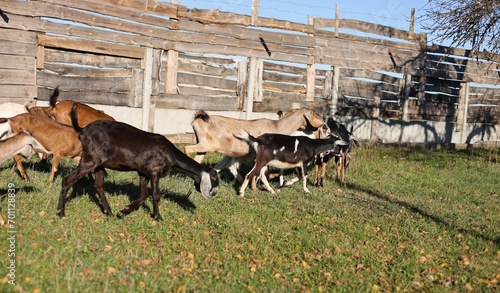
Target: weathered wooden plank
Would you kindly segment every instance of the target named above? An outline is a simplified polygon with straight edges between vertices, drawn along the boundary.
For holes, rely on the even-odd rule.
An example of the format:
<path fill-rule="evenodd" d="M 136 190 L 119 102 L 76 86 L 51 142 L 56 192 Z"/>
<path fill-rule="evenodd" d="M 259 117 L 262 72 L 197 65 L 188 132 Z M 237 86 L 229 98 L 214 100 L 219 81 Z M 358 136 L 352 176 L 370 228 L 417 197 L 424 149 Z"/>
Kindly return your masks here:
<path fill-rule="evenodd" d="M 72 64 L 62 64 L 48 63 L 44 65 L 44 69 L 52 71 L 57 73 L 61 75 L 68 75 L 86 77 L 130 77 L 132 74 L 132 69 L 123 68 L 113 68 L 111 69 L 105 68 L 85 67 Z"/>
<path fill-rule="evenodd" d="M 297 84 L 283 83 L 264 80 L 262 86 L 264 91 L 270 91 L 289 92 L 298 93 L 306 95 L 306 89 L 305 84 L 299 85 Z"/>
<path fill-rule="evenodd" d="M 47 73 L 43 71 L 39 71 L 37 74 L 37 85 L 41 87 L 49 87 L 54 88 L 57 86 L 61 86 L 61 90 L 67 90 L 71 89 L 75 90 L 82 89 L 92 89 L 96 91 L 115 92 L 128 92 L 131 88 L 131 79 L 127 77 L 109 77 L 105 78 L 95 77 L 83 77 L 61 76 L 60 75 Z"/>
<path fill-rule="evenodd" d="M 260 38 L 263 38 L 267 43 L 280 44 L 290 47 L 314 47 L 314 39 L 313 37 L 297 33 L 291 33 L 281 32 L 277 33 L 266 30 L 253 28 L 249 28 L 241 26 L 232 26 L 216 24 L 208 24 L 185 20 L 180 19 L 178 23 L 177 30 L 184 30 L 195 33 L 221 35 L 241 40 L 252 40 L 260 43 Z"/>
<path fill-rule="evenodd" d="M 180 60 L 178 70 L 182 71 L 199 74 L 217 76 L 226 77 L 230 76 L 235 78 L 237 74 L 237 67 L 220 66 L 222 65 L 211 64 L 196 62 L 191 62 L 188 60 Z M 234 62 L 233 65 L 237 65 Z"/>
<path fill-rule="evenodd" d="M 477 58 L 487 60 L 491 60 L 496 62 L 500 62 L 500 56 L 492 54 L 491 52 L 486 51 L 480 52 L 476 52 L 478 51 L 472 52 L 471 50 L 459 48 L 443 46 L 443 45 L 434 44 L 430 46 L 427 46 L 426 51 L 427 52 L 434 54 L 453 55 L 458 56 L 462 56 L 470 58 Z"/>
<path fill-rule="evenodd" d="M 37 96 L 36 87 L 37 86 L 29 85 L 0 85 L 0 98 L 6 98 L 13 99 L 12 102 L 17 102 L 16 99 L 19 99 L 19 103 L 24 104 L 27 98 L 29 100 Z"/>
<path fill-rule="evenodd" d="M 0 84 L 7 85 L 7 84 L 14 85 L 12 84 L 21 85 L 30 85 L 35 86 L 36 84 L 35 71 L 33 67 L 31 70 L 4 69 L 0 70 Z"/>
<path fill-rule="evenodd" d="M 0 41 L 0 54 L 16 55 L 21 56 L 32 56 L 32 57 L 36 56 L 36 49 L 37 47 L 35 43 L 30 44 L 28 43 L 20 43 L 13 41 Z"/>
<path fill-rule="evenodd" d="M 187 62 L 190 62 L 191 60 L 196 61 L 205 62 L 203 63 L 218 65 L 226 66 L 231 65 L 237 63 L 237 60 L 230 58 L 225 58 L 218 56 L 217 57 L 213 56 L 195 55 L 191 54 L 187 54 L 183 52 L 179 52 L 179 59 L 181 59 Z"/>
<path fill-rule="evenodd" d="M 89 40 L 77 39 L 73 39 L 64 37 L 43 35 L 38 35 L 38 40 L 39 44 L 47 47 L 60 48 L 75 50 L 80 51 L 97 53 L 106 55 L 117 56 L 122 56 L 140 59 L 144 56 L 144 48 L 138 47 L 94 41 Z"/>
<path fill-rule="evenodd" d="M 221 78 L 209 76 L 204 76 L 200 75 L 190 74 L 179 72 L 178 75 L 178 84 L 189 84 L 197 86 L 203 86 L 222 89 L 227 89 L 236 90 L 236 86 L 237 84 L 236 80 L 229 80 Z"/>
<path fill-rule="evenodd" d="M 262 102 L 254 103 L 253 108 L 254 112 L 272 112 L 276 113 L 277 110 L 281 110 L 286 111 L 292 109 L 292 104 L 297 104 L 301 107 L 308 107 L 316 109 L 317 112 L 327 114 L 329 108 L 327 100 L 320 98 L 316 98 L 312 101 L 306 101 L 305 96 L 306 95 L 290 94 L 269 92 L 263 91 L 263 98 Z"/>
<path fill-rule="evenodd" d="M 58 49 L 46 48 L 44 50 L 45 54 L 44 56 L 45 62 L 54 63 L 62 63 L 82 65 L 95 67 L 102 68 L 113 68 L 118 69 L 127 68 L 125 69 L 134 68 L 141 68 L 141 60 L 137 59 L 113 56 L 105 55 L 101 55 L 86 53 L 76 52 Z"/>
<path fill-rule="evenodd" d="M 299 65 L 295 66 L 288 65 L 276 63 L 268 62 L 264 62 L 263 65 L 263 70 L 266 71 L 272 71 L 284 73 L 300 75 L 304 75 L 306 74 L 306 70 L 305 66 L 300 67 Z"/>
<path fill-rule="evenodd" d="M 77 101 L 82 103 L 91 104 L 98 104 L 118 106 L 128 106 L 128 93 L 123 93 L 100 91 L 92 89 L 93 88 L 87 89 L 75 88 L 71 89 L 66 87 L 60 87 L 61 92 L 58 101 L 71 100 Z M 38 100 L 48 101 L 53 92 L 53 88 L 38 87 Z"/>
<path fill-rule="evenodd" d="M 36 44 L 36 35 L 34 32 L 22 31 L 11 29 L 0 29 L 0 40 L 10 41 L 18 43 L 35 44 Z"/>
<path fill-rule="evenodd" d="M 0 9 L 4 9 L 9 12 L 23 14 L 26 10 L 31 11 L 30 16 L 53 18 L 68 21 L 81 23 L 96 28 L 88 28 L 79 26 L 56 23 L 50 20 L 42 20 L 26 17 L 12 16 L 12 22 L 16 28 L 26 30 L 31 30 L 91 38 L 96 38 L 102 40 L 114 40 L 117 42 L 125 42 L 131 44 L 140 44 L 151 47 L 154 45 L 161 48 L 172 48 L 174 43 L 154 39 L 155 36 L 170 35 L 169 30 L 163 27 L 147 25 L 95 14 L 90 15 L 81 11 L 74 10 L 63 7 L 33 2 L 17 2 L 12 5 L 3 7 L 0 1 Z M 166 20 L 156 18 L 156 25 Z M 103 30 L 97 30 L 97 26 L 115 31 Z M 7 25 L 0 23 L 0 27 Z M 150 36 L 146 38 L 140 35 Z M 124 34 L 120 32 L 125 32 L 129 34 Z M 166 23 L 171 25 L 173 23 Z M 131 33 L 136 35 L 130 35 Z"/>
<path fill-rule="evenodd" d="M 403 30 L 392 27 L 368 22 L 351 19 L 339 19 L 339 28 L 350 29 L 391 38 L 399 39 L 412 42 L 417 42 L 423 37 L 418 34 L 413 34 L 408 31 Z M 314 18 L 314 28 L 321 28 L 334 27 L 335 19 Z"/>
<path fill-rule="evenodd" d="M 0 68 L 2 69 L 6 69 L 29 70 L 34 70 L 36 61 L 34 56 L 21 56 L 4 54 L 0 54 Z"/>
<path fill-rule="evenodd" d="M 349 77 L 354 78 L 358 78 L 369 79 L 379 81 L 390 84 L 398 85 L 402 77 L 393 76 L 373 71 L 356 69 L 348 68 L 340 68 L 340 76 L 343 78 Z"/>
<path fill-rule="evenodd" d="M 290 62 L 305 63 L 312 62 L 313 57 L 309 56 L 302 56 L 278 53 L 276 53 L 270 56 L 262 49 L 257 50 L 245 48 L 242 48 L 218 45 L 214 45 L 208 46 L 204 44 L 187 43 L 179 42 L 176 45 L 176 49 L 180 51 L 190 52 L 195 53 L 204 53 L 219 54 L 231 56 L 238 56 L 253 57 L 279 61 Z"/>
<path fill-rule="evenodd" d="M 393 54 L 389 52 L 384 53 L 382 52 L 366 52 L 358 50 L 354 47 L 349 50 L 333 50 L 316 49 L 317 54 L 316 55 L 320 60 L 326 58 L 340 58 L 340 59 L 357 61 L 363 63 L 368 63 L 379 64 L 382 66 L 391 66 L 397 68 L 411 67 L 415 65 L 417 61 L 417 59 L 410 56 L 402 56 Z"/>
<path fill-rule="evenodd" d="M 196 96 L 215 97 L 219 97 L 236 98 L 236 90 L 226 90 L 218 89 L 203 87 L 192 87 L 179 85 L 178 87 L 179 93 L 180 94 L 184 96 Z"/>
<path fill-rule="evenodd" d="M 232 98 L 224 97 L 214 97 L 208 98 L 205 96 L 197 96 L 175 95 L 159 95 L 156 100 L 156 108 L 183 109 L 202 110 L 231 111 L 237 111 L 237 100 Z"/>
<path fill-rule="evenodd" d="M 260 37 L 251 38 L 247 35 L 233 37 L 232 34 L 228 33 L 228 28 L 224 28 L 224 30 L 208 27 L 206 27 L 205 30 L 198 33 L 177 32 L 177 38 L 179 42 L 194 44 L 192 43 L 208 45 L 223 45 L 232 47 L 243 48 L 250 50 L 261 51 L 267 55 L 268 54 L 261 42 Z M 302 47 L 296 46 L 285 45 L 282 43 L 274 43 L 266 41 L 266 45 L 271 53 L 271 56 L 278 53 L 282 54 L 286 54 L 309 55 L 313 54 L 312 48 L 301 46 Z"/>
<path fill-rule="evenodd" d="M 272 72 L 264 71 L 263 74 L 263 80 L 266 81 L 270 81 L 282 83 L 290 83 L 299 84 L 303 86 L 306 84 L 307 80 L 305 76 L 301 75 L 295 75 L 283 74 L 279 72 Z"/>
<path fill-rule="evenodd" d="M 143 11 L 151 13 L 155 13 L 159 14 L 163 16 L 176 18 L 179 5 L 177 4 L 162 2 L 155 0 L 146 1 L 146 3 L 142 0 L 90 0 L 90 2 L 106 3 L 112 6 L 119 6 L 124 8 L 135 9 L 133 10 Z M 70 1 L 66 0 L 53 1 L 55 2 L 62 3 L 66 3 Z"/>

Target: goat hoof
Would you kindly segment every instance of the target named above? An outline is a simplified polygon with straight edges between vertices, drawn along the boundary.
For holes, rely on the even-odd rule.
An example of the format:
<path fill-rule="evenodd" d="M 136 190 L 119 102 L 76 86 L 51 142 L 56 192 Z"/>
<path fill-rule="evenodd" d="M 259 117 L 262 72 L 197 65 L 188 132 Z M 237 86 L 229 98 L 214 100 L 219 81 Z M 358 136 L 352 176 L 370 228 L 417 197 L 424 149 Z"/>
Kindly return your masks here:
<path fill-rule="evenodd" d="M 158 216 L 154 216 L 154 219 L 159 222 L 162 221 L 163 221 L 163 219 L 161 215 L 156 215 Z"/>
<path fill-rule="evenodd" d="M 117 218 L 122 219 L 125 217 L 125 214 L 121 211 L 117 213 Z"/>
<path fill-rule="evenodd" d="M 60 219 L 61 218 L 65 217 L 65 212 L 59 210 L 57 213 L 57 215 Z"/>

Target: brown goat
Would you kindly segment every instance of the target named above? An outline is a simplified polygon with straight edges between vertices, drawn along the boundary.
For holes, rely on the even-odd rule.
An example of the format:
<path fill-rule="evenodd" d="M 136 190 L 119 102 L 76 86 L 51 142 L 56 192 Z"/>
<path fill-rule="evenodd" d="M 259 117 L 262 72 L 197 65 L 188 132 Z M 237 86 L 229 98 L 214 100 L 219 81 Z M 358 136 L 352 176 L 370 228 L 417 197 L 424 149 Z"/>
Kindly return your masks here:
<path fill-rule="evenodd" d="M 35 106 L 27 108 L 28 112 L 28 113 L 40 115 L 46 117 L 51 118 L 52 112 L 53 107 L 44 107 L 38 106 Z"/>
<path fill-rule="evenodd" d="M 87 105 L 77 102 L 69 100 L 63 101 L 56 103 L 60 92 L 57 86 L 50 98 L 50 104 L 51 108 L 50 117 L 61 123 L 71 126 L 71 120 L 70 113 L 73 106 L 76 106 L 78 113 L 78 122 L 81 127 L 84 127 L 90 123 L 97 120 L 115 120 L 114 118 L 108 115 L 102 111 L 95 109 Z"/>
<path fill-rule="evenodd" d="M 82 149 L 78 136 L 72 127 L 60 123 L 51 119 L 36 114 L 24 113 L 11 118 L 0 118 L 0 123 L 8 122 L 10 126 L 10 132 L 15 134 L 23 132 L 30 133 L 49 153 L 53 154 L 53 158 L 50 178 L 50 182 L 53 182 L 60 160 L 64 157 L 72 158 L 79 162 Z"/>

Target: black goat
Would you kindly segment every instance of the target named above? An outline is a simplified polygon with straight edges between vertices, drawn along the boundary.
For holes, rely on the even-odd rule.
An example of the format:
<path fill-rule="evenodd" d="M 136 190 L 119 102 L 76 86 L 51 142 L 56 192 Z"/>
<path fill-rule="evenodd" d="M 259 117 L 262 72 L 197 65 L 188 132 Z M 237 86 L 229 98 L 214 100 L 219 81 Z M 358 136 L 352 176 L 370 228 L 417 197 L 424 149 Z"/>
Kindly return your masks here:
<path fill-rule="evenodd" d="M 330 116 L 327 120 L 327 125 L 330 130 L 330 134 L 339 138 L 349 143 L 346 145 L 340 146 L 340 153 L 326 153 L 318 155 L 318 157 L 315 162 L 315 169 L 314 184 L 317 186 L 323 186 L 326 170 L 326 166 L 329 160 L 334 157 L 336 166 L 336 176 L 335 180 L 340 180 L 341 184 L 345 186 L 345 176 L 346 170 L 349 165 L 351 160 L 350 151 L 353 145 L 355 146 L 359 146 L 358 142 L 352 132 L 352 128 L 348 131 L 345 125 L 337 122 Z M 320 165 L 321 167 L 321 179 L 318 181 L 318 175 Z"/>
<path fill-rule="evenodd" d="M 90 172 L 95 171 L 95 185 L 105 214 L 111 217 L 112 213 L 104 193 L 103 185 L 105 168 L 123 171 L 137 171 L 140 177 L 140 197 L 118 213 L 117 217 L 122 218 L 143 204 L 147 198 L 147 189 L 148 181 L 151 181 L 153 208 L 153 219 L 162 220 L 158 207 L 158 203 L 160 198 L 159 179 L 168 175 L 170 171 L 182 173 L 194 179 L 196 188 L 205 198 L 209 199 L 216 194 L 219 183 L 217 173 L 212 169 L 203 166 L 190 158 L 172 144 L 168 139 L 161 135 L 143 131 L 127 124 L 110 120 L 99 120 L 91 123 L 82 129 L 78 124 L 76 108 L 72 107 L 71 114 L 72 125 L 78 133 L 82 146 L 82 158 L 77 168 L 63 179 L 57 214 L 61 217 L 65 217 L 65 205 L 67 192 L 77 181 Z"/>
<path fill-rule="evenodd" d="M 266 133 L 256 138 L 243 131 L 240 135 L 236 137 L 247 142 L 256 154 L 255 164 L 251 171 L 247 174 L 238 194 L 243 197 L 244 193 L 249 181 L 255 176 L 259 176 L 268 191 L 274 194 L 274 190 L 270 187 L 265 174 L 268 166 L 274 167 L 280 169 L 286 169 L 299 167 L 303 183 L 303 188 L 305 192 L 309 192 L 306 185 L 307 181 L 307 165 L 315 160 L 316 155 L 328 151 L 336 153 L 340 152 L 339 147 L 348 143 L 335 137 L 330 137 L 326 139 L 313 139 L 303 136 L 292 136 L 277 134 Z"/>

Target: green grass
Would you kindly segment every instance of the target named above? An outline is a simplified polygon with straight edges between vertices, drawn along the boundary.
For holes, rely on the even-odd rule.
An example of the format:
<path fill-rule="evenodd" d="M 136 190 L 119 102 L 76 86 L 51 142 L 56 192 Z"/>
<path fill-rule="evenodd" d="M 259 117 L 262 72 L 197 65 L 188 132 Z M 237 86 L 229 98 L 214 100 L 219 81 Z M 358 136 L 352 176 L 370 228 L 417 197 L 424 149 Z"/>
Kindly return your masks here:
<path fill-rule="evenodd" d="M 48 165 L 35 160 L 25 165 L 33 182 L 26 183 L 20 179 L 10 160 L 0 167 L 0 190 L 5 197 L 0 203 L 3 214 L 7 214 L 7 191 L 9 182 L 16 186 L 16 286 L 8 284 L 7 269 L 10 230 L 6 227 L 0 229 L 0 292 L 375 292 L 497 292 L 500 288 L 500 207 L 499 202 L 500 180 L 499 150 L 451 151 L 372 147 L 354 150 L 352 163 L 347 174 L 347 187 L 342 187 L 332 180 L 333 168 L 329 168 L 329 177 L 324 188 L 310 187 L 311 193 L 304 194 L 299 183 L 282 189 L 274 196 L 263 190 L 255 192 L 247 190 L 245 198 L 239 198 L 233 183 L 222 180 L 218 195 L 209 202 L 194 190 L 192 180 L 177 174 L 161 180 L 162 198 L 159 209 L 165 221 L 155 222 L 151 217 L 151 201 L 122 220 L 105 217 L 101 212 L 92 182 L 86 178 L 77 183 L 66 206 L 66 217 L 60 220 L 55 214 L 62 178 L 76 166 L 70 161 L 65 162 L 54 184 L 48 183 Z M 139 194 L 137 173 L 108 171 L 105 184 L 108 199 L 115 214 Z M 221 157 L 211 154 L 206 162 L 213 164 Z"/>

